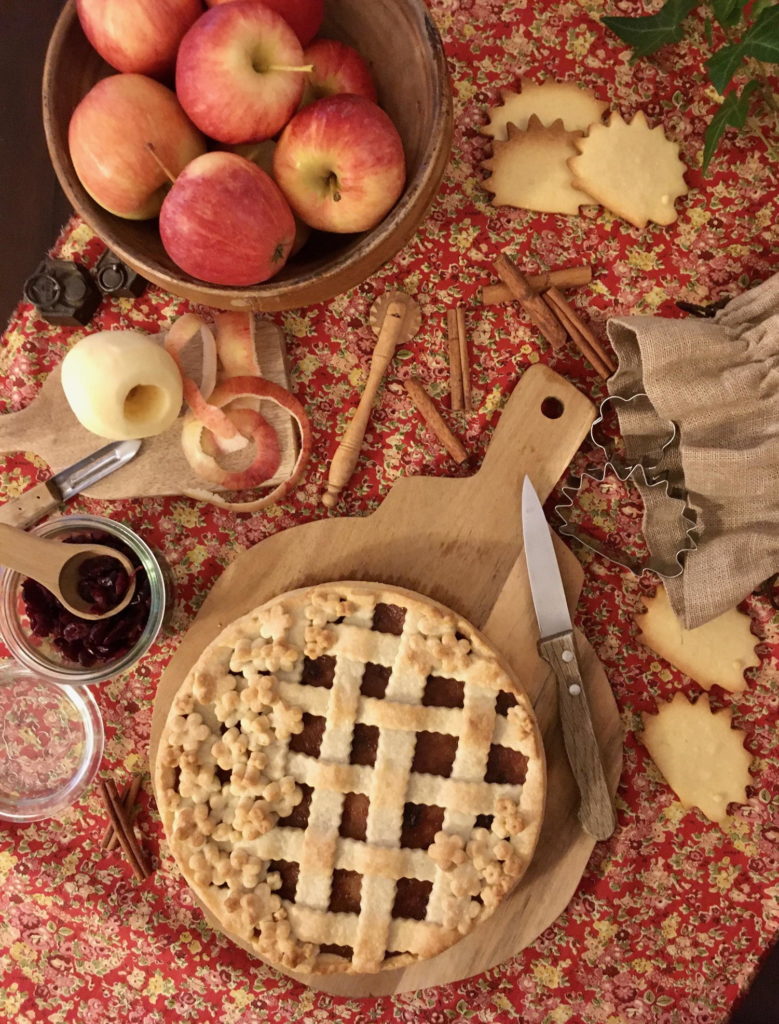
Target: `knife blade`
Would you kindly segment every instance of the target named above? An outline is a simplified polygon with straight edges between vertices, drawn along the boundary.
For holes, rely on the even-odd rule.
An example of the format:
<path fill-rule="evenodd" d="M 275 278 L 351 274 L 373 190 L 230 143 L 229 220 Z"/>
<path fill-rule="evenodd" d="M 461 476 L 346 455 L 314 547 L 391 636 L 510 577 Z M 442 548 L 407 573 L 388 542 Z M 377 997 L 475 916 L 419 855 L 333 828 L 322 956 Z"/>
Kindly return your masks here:
<path fill-rule="evenodd" d="M 111 442 L 45 481 L 26 491 L 0 508 L 0 522 L 22 528 L 32 525 L 60 507 L 63 503 L 127 463 L 139 452 L 142 443 L 139 439 Z"/>
<path fill-rule="evenodd" d="M 554 671 L 558 686 L 558 699 L 564 743 L 569 762 L 580 793 L 579 819 L 584 829 L 596 839 L 606 839 L 612 834 L 616 825 L 616 817 L 608 784 L 605 775 L 576 653 L 572 623 L 549 527 L 537 494 L 529 478 L 525 476 L 522 497 L 522 523 L 525 555 L 532 598 L 539 627 L 538 652 Z"/>

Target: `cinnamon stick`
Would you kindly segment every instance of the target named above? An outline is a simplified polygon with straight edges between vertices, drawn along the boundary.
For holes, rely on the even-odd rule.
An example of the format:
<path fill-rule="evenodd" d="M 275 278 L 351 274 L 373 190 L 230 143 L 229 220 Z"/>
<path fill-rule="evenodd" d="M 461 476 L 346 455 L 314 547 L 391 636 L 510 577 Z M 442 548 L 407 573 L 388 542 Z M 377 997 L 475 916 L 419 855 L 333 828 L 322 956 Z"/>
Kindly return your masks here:
<path fill-rule="evenodd" d="M 564 314 L 560 314 L 546 293 L 543 298 L 548 304 L 551 311 L 558 315 L 560 322 L 564 324 L 573 344 L 582 355 L 596 371 L 601 378 L 605 380 L 611 375 L 610 370 L 588 343 L 585 337 L 577 330 L 575 326 L 566 320 Z"/>
<path fill-rule="evenodd" d="M 548 271 L 533 275 L 526 275 L 527 282 L 536 292 L 543 292 L 554 285 L 560 289 L 585 285 L 592 281 L 592 268 L 588 265 L 578 265 Z M 501 304 L 513 301 L 514 296 L 504 283 L 498 284 L 487 284 L 482 287 L 482 304 L 487 305 Z"/>
<path fill-rule="evenodd" d="M 141 786 L 142 778 L 140 774 L 134 774 L 128 784 L 124 786 L 120 797 L 127 822 L 132 822 L 132 815 L 139 791 Z M 112 825 L 110 823 L 107 827 L 100 847 L 108 851 L 113 850 L 118 844 L 118 839 Z"/>
<path fill-rule="evenodd" d="M 107 813 L 122 849 L 130 864 L 136 878 L 141 882 L 152 873 L 144 854 L 139 845 L 132 828 L 124 817 L 123 809 L 113 780 L 99 780 L 99 791 Z"/>
<path fill-rule="evenodd" d="M 462 368 L 460 356 L 460 347 L 457 314 L 456 308 L 448 308 L 447 313 L 448 345 L 450 369 L 450 384 L 451 410 L 461 410 L 463 406 L 463 391 Z"/>
<path fill-rule="evenodd" d="M 494 267 L 498 275 L 510 290 L 514 298 L 520 302 L 528 316 L 554 349 L 559 349 L 565 344 L 566 332 L 559 320 L 537 292 L 532 288 L 523 274 L 504 254 L 495 261 Z"/>
<path fill-rule="evenodd" d="M 588 359 L 599 374 L 605 379 L 615 372 L 616 366 L 611 356 L 589 327 L 580 317 L 557 288 L 552 287 L 545 293 L 544 298 L 570 335 L 573 342 L 582 354 Z"/>
<path fill-rule="evenodd" d="M 416 408 L 424 420 L 453 459 L 460 464 L 468 458 L 468 453 L 457 437 L 452 432 L 441 416 L 432 399 L 425 390 L 419 379 L 414 376 L 404 382 L 405 388 Z"/>
<path fill-rule="evenodd" d="M 467 411 L 472 410 L 470 370 L 470 364 L 464 311 L 461 307 L 457 307 L 457 322 L 463 397 L 463 408 Z"/>

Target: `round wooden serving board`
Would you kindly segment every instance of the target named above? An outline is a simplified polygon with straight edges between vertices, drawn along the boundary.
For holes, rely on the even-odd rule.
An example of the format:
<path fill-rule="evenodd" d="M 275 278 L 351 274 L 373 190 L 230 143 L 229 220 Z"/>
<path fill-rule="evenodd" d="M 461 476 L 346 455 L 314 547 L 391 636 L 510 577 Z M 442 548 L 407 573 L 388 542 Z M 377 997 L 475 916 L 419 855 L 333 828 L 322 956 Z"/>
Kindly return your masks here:
<path fill-rule="evenodd" d="M 385 995 L 451 982 L 487 970 L 528 946 L 565 909 L 579 882 L 594 845 L 577 820 L 578 794 L 565 754 L 557 711 L 556 682 L 536 651 L 538 632 L 527 580 L 520 525 L 520 496 L 523 477 L 528 475 L 544 501 L 589 430 L 594 417 L 593 404 L 554 372 L 540 365 L 527 370 L 508 401 L 479 472 L 468 479 L 415 477 L 398 480 L 377 512 L 365 518 L 330 518 L 299 526 L 265 540 L 237 557 L 213 588 L 161 679 L 154 709 L 150 755 L 153 768 L 160 732 L 176 691 L 203 649 L 229 622 L 280 593 L 326 581 L 345 580 L 378 581 L 414 590 L 455 610 L 485 634 L 529 693 L 543 734 L 549 779 L 544 824 L 533 862 L 517 888 L 489 920 L 441 956 L 407 968 L 370 975 L 290 975 L 316 989 L 352 998 Z M 616 790 L 622 764 L 622 727 L 608 680 L 589 643 L 577 633 L 578 652 L 593 719 L 612 790 Z M 574 610 L 584 577 L 580 566 L 569 550 L 554 538 L 570 606 Z M 553 420 L 544 415 L 550 397 L 562 404 L 562 414 Z"/>

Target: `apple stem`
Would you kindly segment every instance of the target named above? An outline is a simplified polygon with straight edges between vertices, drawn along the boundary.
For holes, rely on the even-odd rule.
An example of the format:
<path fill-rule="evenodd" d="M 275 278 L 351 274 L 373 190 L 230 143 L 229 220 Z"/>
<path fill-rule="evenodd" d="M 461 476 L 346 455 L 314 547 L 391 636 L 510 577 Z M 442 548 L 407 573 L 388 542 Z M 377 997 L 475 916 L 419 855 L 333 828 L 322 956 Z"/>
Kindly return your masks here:
<path fill-rule="evenodd" d="M 328 176 L 327 182 L 330 195 L 334 202 L 339 202 L 341 199 L 341 194 L 338 185 L 338 179 L 334 172 Z"/>
<path fill-rule="evenodd" d="M 175 183 L 176 177 L 166 166 L 157 154 L 155 146 L 152 142 L 147 142 L 146 147 L 155 161 L 172 184 Z"/>
<path fill-rule="evenodd" d="M 273 64 L 267 67 L 267 70 L 272 71 L 299 72 L 311 73 L 314 69 L 314 64 L 299 66 L 279 65 Z"/>

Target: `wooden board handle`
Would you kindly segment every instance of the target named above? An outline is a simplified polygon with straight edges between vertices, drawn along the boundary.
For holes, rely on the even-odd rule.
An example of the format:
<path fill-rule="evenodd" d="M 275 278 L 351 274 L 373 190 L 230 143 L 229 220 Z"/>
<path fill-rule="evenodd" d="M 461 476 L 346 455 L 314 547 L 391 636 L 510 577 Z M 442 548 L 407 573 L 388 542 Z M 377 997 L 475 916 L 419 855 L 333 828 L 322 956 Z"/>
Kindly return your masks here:
<path fill-rule="evenodd" d="M 524 474 L 530 476 L 535 489 L 543 501 L 568 465 L 572 454 L 571 438 L 585 436 L 595 418 L 593 403 L 573 385 L 545 365 L 537 364 L 524 373 L 502 412 L 479 472 L 472 479 L 489 501 L 497 493 L 520 494 Z"/>
<path fill-rule="evenodd" d="M 538 647 L 540 655 L 552 668 L 558 683 L 558 702 L 567 756 L 581 795 L 581 801 L 578 816 L 584 829 L 596 839 L 603 840 L 611 836 L 616 826 L 616 818 L 575 650 L 573 633 L 566 632 L 540 641 Z"/>

